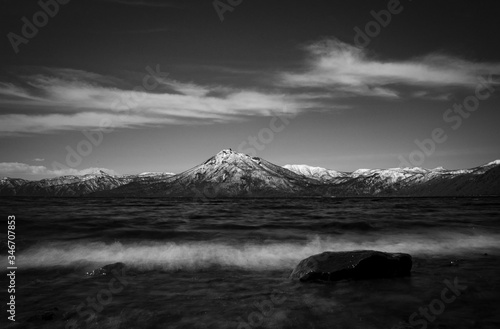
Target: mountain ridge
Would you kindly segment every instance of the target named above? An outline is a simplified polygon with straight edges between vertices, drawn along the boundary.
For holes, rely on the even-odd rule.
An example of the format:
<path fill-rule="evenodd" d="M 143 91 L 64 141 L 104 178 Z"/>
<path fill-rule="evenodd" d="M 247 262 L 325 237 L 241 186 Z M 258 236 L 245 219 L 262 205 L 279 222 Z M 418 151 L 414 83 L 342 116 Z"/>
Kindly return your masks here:
<path fill-rule="evenodd" d="M 191 197 L 200 198 L 223 197 L 296 197 L 313 196 L 336 197 L 359 196 L 463 196 L 500 195 L 500 160 L 496 160 L 480 166 L 468 169 L 451 170 L 440 167 L 432 169 L 419 168 L 358 169 L 352 172 L 342 172 L 324 168 L 305 165 L 289 165 L 279 166 L 259 157 L 254 157 L 228 149 L 224 149 L 200 164 L 178 174 L 162 172 L 147 172 L 135 175 L 111 175 L 103 171 L 89 173 L 79 176 L 71 175 L 33 181 L 16 178 L 0 178 L 0 196 L 91 196 L 124 197 L 146 196 L 157 197 Z"/>

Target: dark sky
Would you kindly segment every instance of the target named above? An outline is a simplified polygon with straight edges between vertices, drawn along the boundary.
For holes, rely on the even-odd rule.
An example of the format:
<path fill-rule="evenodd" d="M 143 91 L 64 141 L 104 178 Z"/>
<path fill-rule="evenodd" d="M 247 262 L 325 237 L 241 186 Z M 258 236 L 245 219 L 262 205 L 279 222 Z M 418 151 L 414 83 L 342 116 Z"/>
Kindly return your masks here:
<path fill-rule="evenodd" d="M 89 168 L 105 168 L 120 173 L 159 171 L 179 172 L 194 166 L 226 147 L 262 157 L 277 164 L 306 164 L 347 171 L 363 168 L 384 168 L 406 166 L 461 168 L 473 167 L 499 158 L 500 48 L 498 41 L 500 5 L 497 1 L 286 1 L 258 0 L 182 1 L 110 0 L 32 1 L 0 0 L 0 175 L 31 179 L 83 172 Z"/>

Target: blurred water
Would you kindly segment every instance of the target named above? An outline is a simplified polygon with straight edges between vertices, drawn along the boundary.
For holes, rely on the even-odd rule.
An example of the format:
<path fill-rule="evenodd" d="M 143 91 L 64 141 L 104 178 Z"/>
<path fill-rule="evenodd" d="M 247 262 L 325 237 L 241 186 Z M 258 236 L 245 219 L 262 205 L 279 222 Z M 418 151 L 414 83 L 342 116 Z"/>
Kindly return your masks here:
<path fill-rule="evenodd" d="M 443 281 L 457 279 L 468 288 L 432 320 L 424 319 L 427 328 L 499 328 L 500 318 L 495 311 L 500 303 L 500 198 L 347 198 L 209 200 L 203 203 L 185 199 L 2 198 L 0 213 L 16 215 L 17 279 L 18 322 L 9 325 L 4 317 L 0 320 L 11 328 L 332 328 L 391 328 L 437 298 L 446 286 Z M 411 253 L 414 257 L 413 275 L 409 278 L 382 280 L 343 282 L 331 284 L 305 284 L 289 281 L 287 277 L 295 264 L 303 258 L 325 250 L 336 250 L 371 249 Z M 112 294 L 112 300 L 98 311 L 94 309 L 91 321 L 84 311 L 92 308 L 86 298 L 95 298 L 104 289 L 108 289 L 112 276 L 89 277 L 84 274 L 97 267 L 123 261 L 128 267 L 126 285 L 118 292 Z M 6 266 L 7 254 L 5 235 L 2 235 L 0 263 L 3 270 Z"/>

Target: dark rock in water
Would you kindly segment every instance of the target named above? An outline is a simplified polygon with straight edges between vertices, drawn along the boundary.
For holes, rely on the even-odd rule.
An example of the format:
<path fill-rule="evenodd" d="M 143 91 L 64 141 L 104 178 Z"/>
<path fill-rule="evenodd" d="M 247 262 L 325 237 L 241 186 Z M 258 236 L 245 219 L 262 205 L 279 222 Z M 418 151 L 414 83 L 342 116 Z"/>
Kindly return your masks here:
<path fill-rule="evenodd" d="M 336 252 L 326 252 L 308 257 L 300 262 L 295 268 L 290 276 L 291 279 L 297 279 L 301 281 L 336 281 L 346 279 L 366 279 L 377 278 L 400 277 L 410 275 L 412 264 L 412 258 L 409 254 L 399 253 L 387 253 L 378 251 L 366 250 L 358 251 Z"/>
<path fill-rule="evenodd" d="M 112 271 L 116 271 L 120 272 L 125 267 L 125 263 L 117 262 L 119 263 L 110 264 L 86 273 L 87 275 L 92 276 L 102 276 L 107 275 L 112 273 Z"/>

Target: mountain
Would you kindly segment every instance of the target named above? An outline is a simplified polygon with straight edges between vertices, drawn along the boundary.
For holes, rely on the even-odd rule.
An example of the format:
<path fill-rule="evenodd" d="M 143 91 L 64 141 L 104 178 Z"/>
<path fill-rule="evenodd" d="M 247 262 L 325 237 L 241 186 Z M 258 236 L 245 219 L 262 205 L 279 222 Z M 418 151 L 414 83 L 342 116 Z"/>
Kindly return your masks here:
<path fill-rule="evenodd" d="M 84 196 L 92 193 L 114 189 L 122 185 L 130 183 L 134 181 L 148 181 L 172 176 L 174 174 L 164 173 L 151 173 L 136 175 L 128 175 L 114 176 L 102 171 L 96 171 L 80 176 L 74 175 L 70 175 L 36 181 L 32 181 L 6 177 L 0 180 L 0 196 L 54 196 L 65 197 Z"/>
<path fill-rule="evenodd" d="M 497 160 L 488 164 L 467 170 L 444 170 L 440 173 L 431 173 L 426 176 L 427 179 L 419 184 L 407 187 L 405 191 L 408 195 L 423 196 L 446 196 L 450 195 L 457 196 L 471 196 L 500 195 L 500 161 Z"/>
<path fill-rule="evenodd" d="M 324 183 L 325 189 L 322 194 L 329 196 L 475 196 L 500 195 L 500 183 L 499 179 L 500 165 L 500 160 L 496 160 L 485 165 L 470 169 L 454 170 L 448 170 L 441 167 L 433 169 L 427 169 L 418 167 L 410 168 L 368 169 L 359 169 L 350 173 L 341 173 L 337 176 L 324 174 L 332 171 L 327 169 L 314 167 L 287 165 L 286 167 L 303 176 L 320 180 Z"/>
<path fill-rule="evenodd" d="M 323 168 L 304 165 L 292 165 L 278 166 L 258 157 L 253 157 L 227 149 L 218 153 L 199 165 L 179 174 L 148 172 L 135 175 L 111 175 L 102 171 L 93 172 L 80 176 L 68 176 L 32 181 L 14 178 L 5 178 L 0 180 L 0 196 L 94 196 L 117 197 L 191 197 L 199 199 L 218 197 L 297 197 L 312 196 L 335 197 L 362 196 L 485 196 L 500 195 L 500 159 L 475 168 L 459 170 L 448 170 L 441 167 L 433 169 L 418 168 L 360 169 L 353 172 L 341 172 Z"/>
<path fill-rule="evenodd" d="M 314 167 L 306 165 L 286 165 L 282 167 L 298 174 L 324 182 L 327 182 L 335 178 L 342 177 L 346 177 L 347 173 L 340 172 L 333 170 L 323 168 L 319 167 Z"/>
<path fill-rule="evenodd" d="M 140 178 L 156 178 L 161 177 L 163 178 L 175 175 L 174 173 L 158 172 L 145 172 L 135 176 L 135 177 Z M 133 176 L 135 175 L 130 175 Z"/>
<path fill-rule="evenodd" d="M 135 196 L 139 195 L 171 197 L 197 197 L 201 198 L 220 197 L 284 196 L 297 196 L 303 193 L 314 194 L 314 187 L 322 185 L 318 181 L 295 173 L 257 157 L 253 157 L 227 149 L 221 151 L 201 164 L 182 173 L 159 181 L 151 182 L 137 181 L 114 190 L 101 193 L 98 195 L 121 196 Z"/>

